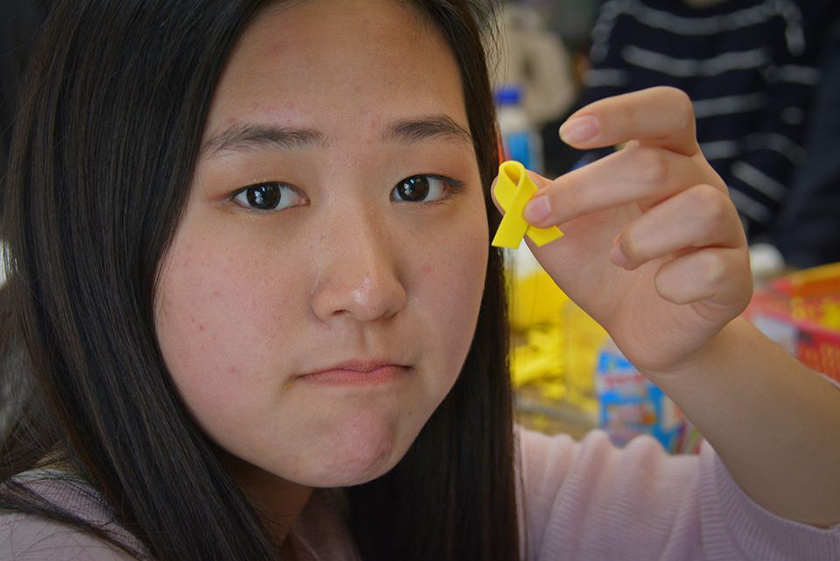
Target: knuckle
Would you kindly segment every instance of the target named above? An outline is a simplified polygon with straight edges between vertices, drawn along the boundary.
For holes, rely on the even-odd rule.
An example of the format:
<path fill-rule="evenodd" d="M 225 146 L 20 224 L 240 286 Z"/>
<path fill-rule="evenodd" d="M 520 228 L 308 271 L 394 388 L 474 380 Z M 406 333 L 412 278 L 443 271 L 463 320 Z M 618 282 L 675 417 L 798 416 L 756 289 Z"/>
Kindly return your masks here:
<path fill-rule="evenodd" d="M 638 237 L 632 229 L 631 229 L 623 233 L 619 242 L 620 246 L 625 255 L 632 262 L 636 262 L 644 259 L 644 254 L 643 245 Z"/>
<path fill-rule="evenodd" d="M 668 93 L 672 96 L 674 111 L 683 129 L 689 128 L 695 117 L 693 104 L 687 93 L 677 88 L 669 87 L 670 92 Z"/>
<path fill-rule="evenodd" d="M 701 263 L 703 274 L 703 278 L 708 285 L 717 285 L 725 278 L 726 270 L 726 263 L 720 252 L 714 251 L 707 251 L 703 253 Z"/>
<path fill-rule="evenodd" d="M 551 204 L 551 208 L 556 211 L 562 209 L 564 213 L 576 214 L 584 211 L 585 202 L 582 190 L 576 187 L 576 183 L 568 184 L 562 184 L 558 183 L 548 190 L 547 194 L 550 198 Z"/>
<path fill-rule="evenodd" d="M 702 214 L 702 223 L 706 230 L 718 229 L 724 226 L 729 219 L 730 211 L 730 205 L 721 192 L 709 185 L 703 185 L 696 187 L 693 191 L 693 199 L 692 203 Z"/>
<path fill-rule="evenodd" d="M 631 96 L 618 96 L 614 98 L 615 108 L 615 114 L 619 120 L 620 128 L 631 128 L 635 126 L 637 121 L 637 111 Z"/>
<path fill-rule="evenodd" d="M 710 220 L 713 226 L 717 228 L 723 227 L 734 213 L 734 207 L 730 204 L 728 200 L 724 198 L 720 192 L 710 187 L 711 194 L 709 198 L 712 201 L 709 206 Z"/>

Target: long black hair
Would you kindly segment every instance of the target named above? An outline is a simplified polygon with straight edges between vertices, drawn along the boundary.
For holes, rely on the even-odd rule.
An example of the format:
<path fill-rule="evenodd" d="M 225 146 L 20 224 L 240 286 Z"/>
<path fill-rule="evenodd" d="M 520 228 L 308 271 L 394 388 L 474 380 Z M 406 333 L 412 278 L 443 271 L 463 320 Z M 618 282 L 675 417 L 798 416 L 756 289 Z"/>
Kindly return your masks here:
<path fill-rule="evenodd" d="M 264 2 L 257 0 L 67 0 L 55 4 L 28 66 L 12 146 L 3 229 L 9 246 L 8 285 L 3 291 L 2 386 L 6 423 L 0 456 L 0 508 L 39 514 L 87 529 L 140 557 L 141 551 L 66 511 L 50 507 L 13 480 L 14 475 L 48 461 L 80 476 L 96 490 L 121 523 L 154 559 L 277 559 L 278 552 L 263 524 L 219 460 L 214 447 L 188 413 L 168 373 L 156 340 L 153 309 L 157 273 L 184 208 L 214 87 L 239 35 Z M 346 490 L 349 526 L 365 560 L 511 560 L 519 557 L 515 488 L 511 390 L 506 365 L 507 343 L 501 254 L 491 250 L 476 334 L 458 381 L 398 465 L 383 478 Z M 445 37 L 459 66 L 470 128 L 484 185 L 488 189 L 497 166 L 497 137 L 482 40 L 490 10 L 476 2 L 444 0 L 405 0 L 429 18 Z M 491 232 L 499 222 L 488 193 L 485 200 Z"/>

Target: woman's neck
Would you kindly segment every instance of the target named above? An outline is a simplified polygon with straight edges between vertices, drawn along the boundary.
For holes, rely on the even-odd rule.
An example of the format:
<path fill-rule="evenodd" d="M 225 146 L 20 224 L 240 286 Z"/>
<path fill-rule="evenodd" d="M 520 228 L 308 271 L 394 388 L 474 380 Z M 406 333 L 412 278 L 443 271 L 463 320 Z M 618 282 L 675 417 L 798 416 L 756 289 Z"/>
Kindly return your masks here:
<path fill-rule="evenodd" d="M 295 523 L 303 511 L 311 496 L 313 488 L 287 481 L 240 459 L 228 456 L 224 462 L 233 477 L 269 532 L 272 540 L 279 547 L 283 547 Z"/>

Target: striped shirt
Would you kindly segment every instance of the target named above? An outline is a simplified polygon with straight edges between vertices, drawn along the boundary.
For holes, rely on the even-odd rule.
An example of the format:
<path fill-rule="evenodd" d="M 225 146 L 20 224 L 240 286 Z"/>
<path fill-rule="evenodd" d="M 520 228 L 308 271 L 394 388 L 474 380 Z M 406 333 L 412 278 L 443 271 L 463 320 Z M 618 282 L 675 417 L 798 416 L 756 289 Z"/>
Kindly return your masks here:
<path fill-rule="evenodd" d="M 591 69 L 585 76 L 584 102 L 659 85 L 673 86 L 686 91 L 693 101 L 701 150 L 730 188 L 730 194 L 741 215 L 751 240 L 770 230 L 787 195 L 792 171 L 805 159 L 801 142 L 815 89 L 820 80 L 817 55 L 825 28 L 816 16 L 815 4 L 785 0 L 731 0 L 703 8 L 694 8 L 675 0 L 608 0 L 603 3 L 592 32 Z"/>

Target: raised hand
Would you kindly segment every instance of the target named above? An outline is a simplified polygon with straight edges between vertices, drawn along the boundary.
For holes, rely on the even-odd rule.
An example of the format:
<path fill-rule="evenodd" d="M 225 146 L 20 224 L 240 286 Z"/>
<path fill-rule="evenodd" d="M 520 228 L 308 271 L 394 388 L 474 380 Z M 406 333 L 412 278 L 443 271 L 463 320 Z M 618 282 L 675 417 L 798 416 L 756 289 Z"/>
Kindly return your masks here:
<path fill-rule="evenodd" d="M 535 226 L 558 225 L 566 236 L 541 248 L 530 245 L 534 254 L 562 290 L 606 328 L 626 356 L 643 372 L 667 373 L 691 362 L 722 327 L 743 311 L 751 296 L 752 286 L 746 239 L 726 186 L 702 155 L 697 142 L 691 101 L 683 92 L 670 88 L 654 88 L 598 101 L 573 114 L 560 130 L 567 143 L 580 149 L 624 145 L 617 153 L 553 180 L 533 176 L 540 189 L 525 209 L 525 217 Z"/>

